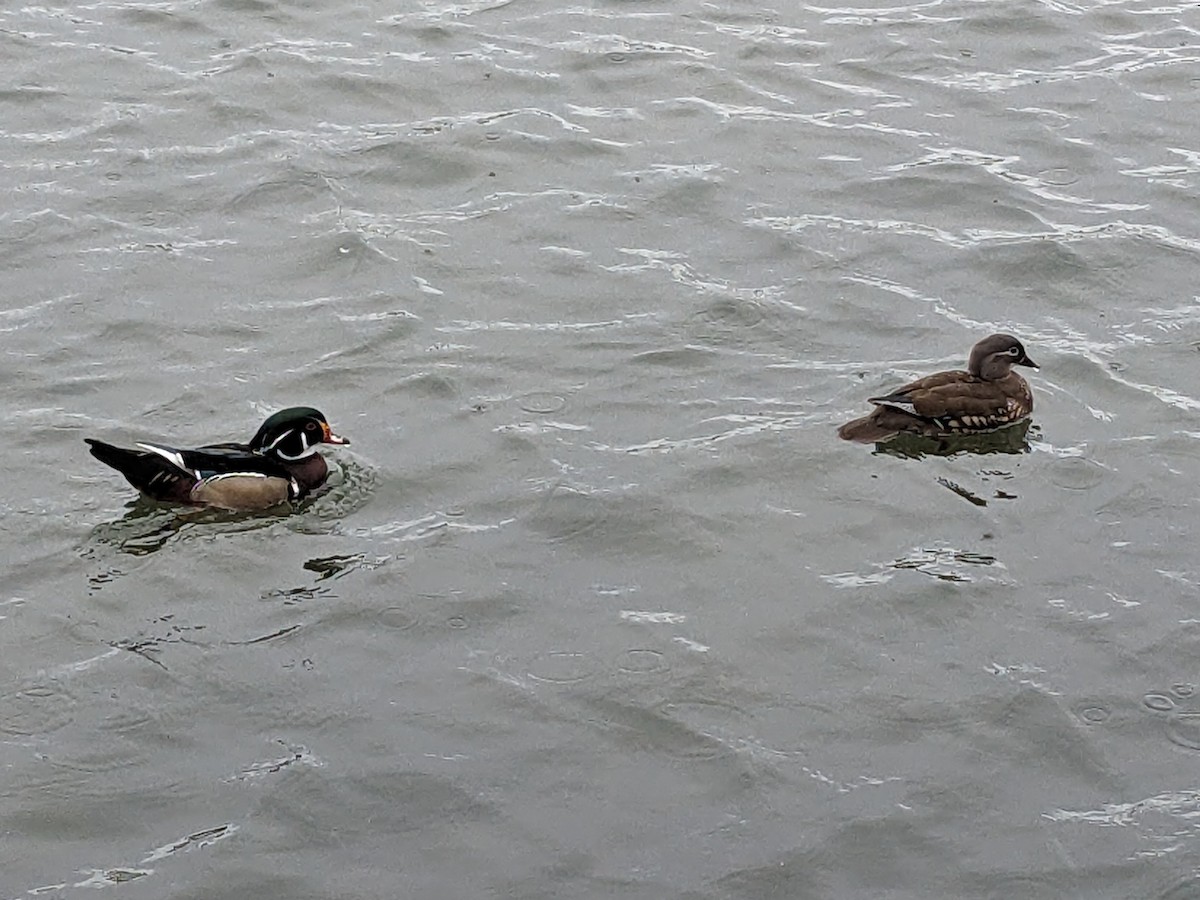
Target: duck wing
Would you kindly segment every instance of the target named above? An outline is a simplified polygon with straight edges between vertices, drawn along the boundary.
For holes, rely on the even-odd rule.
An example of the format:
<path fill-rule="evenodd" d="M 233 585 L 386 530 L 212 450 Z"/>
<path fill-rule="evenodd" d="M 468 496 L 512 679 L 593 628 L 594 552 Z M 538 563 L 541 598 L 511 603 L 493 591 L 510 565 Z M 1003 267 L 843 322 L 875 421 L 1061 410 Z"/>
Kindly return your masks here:
<path fill-rule="evenodd" d="M 217 476 L 237 474 L 251 474 L 287 478 L 291 477 L 285 467 L 276 460 L 250 450 L 247 446 L 239 444 L 215 444 L 192 449 L 180 449 L 147 442 L 137 444 L 140 448 L 157 455 L 178 468 L 194 474 L 200 480 Z"/>
<path fill-rule="evenodd" d="M 291 475 L 280 463 L 252 451 L 244 445 L 234 444 L 211 445 L 194 449 L 184 449 L 148 442 L 140 442 L 136 449 L 119 447 L 94 439 L 85 439 L 93 456 L 120 472 L 133 487 L 152 499 L 180 503 L 205 503 L 226 506 L 225 497 L 235 490 L 261 495 L 261 502 L 253 505 L 269 505 L 289 498 L 294 491 Z"/>
<path fill-rule="evenodd" d="M 884 396 L 869 398 L 870 402 L 944 425 L 964 424 L 969 425 L 976 419 L 993 419 L 1008 409 L 1008 394 L 995 382 L 989 382 L 961 371 L 949 371 L 926 376 L 901 387 Z"/>

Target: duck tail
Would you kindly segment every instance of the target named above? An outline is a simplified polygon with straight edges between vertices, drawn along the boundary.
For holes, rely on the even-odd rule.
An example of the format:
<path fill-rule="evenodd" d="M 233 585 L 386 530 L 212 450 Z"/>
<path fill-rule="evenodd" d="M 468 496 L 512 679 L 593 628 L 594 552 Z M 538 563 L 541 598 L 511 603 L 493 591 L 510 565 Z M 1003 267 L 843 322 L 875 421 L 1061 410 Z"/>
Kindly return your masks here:
<path fill-rule="evenodd" d="M 120 472 L 130 484 L 144 494 L 154 499 L 186 502 L 189 498 L 189 490 L 196 481 L 155 453 L 118 447 L 96 439 L 85 439 L 91 453 L 96 459 Z"/>
<path fill-rule="evenodd" d="M 887 426 L 879 421 L 878 409 L 870 414 L 846 423 L 839 427 L 837 432 L 840 439 L 861 443 L 875 443 L 883 441 L 895 436 L 898 432 L 897 428 Z"/>
<path fill-rule="evenodd" d="M 89 445 L 89 451 L 94 457 L 103 463 L 123 473 L 135 467 L 145 453 L 115 446 L 96 439 L 85 438 L 85 443 Z"/>

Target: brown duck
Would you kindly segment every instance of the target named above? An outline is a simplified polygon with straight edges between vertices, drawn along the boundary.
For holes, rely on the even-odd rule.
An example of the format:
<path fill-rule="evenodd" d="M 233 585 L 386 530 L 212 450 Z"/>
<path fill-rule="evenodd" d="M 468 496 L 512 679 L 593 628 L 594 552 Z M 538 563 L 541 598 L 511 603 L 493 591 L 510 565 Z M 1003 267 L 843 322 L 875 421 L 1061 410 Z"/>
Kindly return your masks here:
<path fill-rule="evenodd" d="M 921 378 L 880 397 L 868 398 L 877 407 L 868 415 L 848 422 L 837 430 L 842 439 L 865 443 L 883 442 L 903 432 L 933 437 L 989 432 L 1023 420 L 1032 413 L 1033 400 L 1029 384 L 1011 367 L 1018 365 L 1039 368 L 1028 356 L 1019 340 L 1008 334 L 993 334 L 980 341 L 972 348 L 967 371 L 944 371 Z"/>

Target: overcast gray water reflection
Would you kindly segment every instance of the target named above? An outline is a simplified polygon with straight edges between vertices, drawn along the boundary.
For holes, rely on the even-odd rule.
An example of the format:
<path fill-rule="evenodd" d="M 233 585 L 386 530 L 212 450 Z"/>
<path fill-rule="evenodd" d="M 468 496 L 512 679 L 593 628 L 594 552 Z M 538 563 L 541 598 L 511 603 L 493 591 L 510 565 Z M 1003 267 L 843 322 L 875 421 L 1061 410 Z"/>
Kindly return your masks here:
<path fill-rule="evenodd" d="M 99 886 L 129 897 L 1060 898 L 1200 896 L 1195 768 L 1200 747 L 1200 575 L 1192 549 L 1200 464 L 1200 233 L 1196 230 L 1198 18 L 1186 5 L 951 0 L 866 6 L 630 3 L 288 4 L 257 0 L 14 6 L 0 12 L 6 79 L 0 91 L 3 425 L 0 755 L 4 817 L 0 897 L 88 897 Z M 82 439 L 246 440 L 271 410 L 315 404 L 347 438 L 329 490 L 291 515 L 250 517 L 149 508 L 86 453 Z M 833 429 L 889 385 L 962 362 L 977 338 L 997 329 L 1018 334 L 1036 360 L 1034 425 L 1000 452 L 873 451 L 837 441 Z"/>

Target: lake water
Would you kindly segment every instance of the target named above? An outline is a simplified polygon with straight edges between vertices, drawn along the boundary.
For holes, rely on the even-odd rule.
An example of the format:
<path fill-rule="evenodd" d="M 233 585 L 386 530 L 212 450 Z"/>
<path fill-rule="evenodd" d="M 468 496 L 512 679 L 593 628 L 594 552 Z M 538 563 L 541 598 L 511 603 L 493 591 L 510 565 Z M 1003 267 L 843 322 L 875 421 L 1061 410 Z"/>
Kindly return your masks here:
<path fill-rule="evenodd" d="M 264 0 L 102 2 L 2 9 L 0 325 L 7 472 L 0 489 L 0 798 L 0 897 L 230 898 L 1101 898 L 1200 898 L 1200 567 L 1194 549 L 1200 464 L 1199 17 L 1193 4 L 997 0 L 778 6 L 654 2 L 283 3 Z M 294 404 L 318 406 L 347 438 L 329 490 L 291 515 L 242 516 L 153 508 L 85 452 L 83 437 L 196 443 L 248 438 L 268 412 Z M 998 329 L 1019 335 L 1036 361 L 1034 426 L 1004 453 L 881 451 L 836 440 L 835 425 L 866 411 L 866 398 L 919 374 L 962 365 L 974 341 Z"/>

